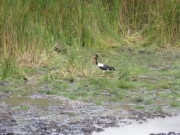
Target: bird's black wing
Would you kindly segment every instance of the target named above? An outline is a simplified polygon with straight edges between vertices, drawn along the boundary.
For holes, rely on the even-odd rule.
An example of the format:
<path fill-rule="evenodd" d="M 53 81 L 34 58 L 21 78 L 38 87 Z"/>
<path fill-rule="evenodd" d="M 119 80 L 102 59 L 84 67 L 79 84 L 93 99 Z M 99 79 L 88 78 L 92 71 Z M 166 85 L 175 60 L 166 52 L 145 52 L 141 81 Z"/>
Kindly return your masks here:
<path fill-rule="evenodd" d="M 98 67 L 102 70 L 115 70 L 115 68 L 108 65 L 102 65 L 104 66 L 100 66 Z"/>

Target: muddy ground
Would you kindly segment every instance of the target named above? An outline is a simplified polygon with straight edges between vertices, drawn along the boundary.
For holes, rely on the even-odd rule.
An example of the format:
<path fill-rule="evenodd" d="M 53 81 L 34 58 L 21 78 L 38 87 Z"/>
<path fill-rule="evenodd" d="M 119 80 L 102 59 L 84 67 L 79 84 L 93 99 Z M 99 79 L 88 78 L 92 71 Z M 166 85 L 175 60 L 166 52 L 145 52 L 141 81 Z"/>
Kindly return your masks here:
<path fill-rule="evenodd" d="M 114 105 L 110 103 L 103 105 L 98 106 L 91 103 L 86 103 L 79 101 L 75 101 L 59 96 L 41 94 L 37 93 L 32 95 L 24 98 L 31 98 L 32 100 L 41 99 L 45 102 L 51 103 L 47 105 L 43 104 L 39 105 L 35 103 L 34 104 L 29 102 L 23 102 L 19 104 L 11 104 L 6 100 L 10 98 L 8 94 L 1 93 L 0 96 L 1 101 L 0 104 L 0 134 L 15 135 L 27 134 L 32 135 L 36 134 L 73 135 L 90 135 L 94 132 L 102 132 L 105 128 L 112 127 L 118 127 L 127 125 L 132 124 L 129 120 L 133 120 L 140 123 L 146 122 L 148 119 L 152 119 L 158 117 L 171 117 L 178 114 L 173 113 L 169 112 L 170 113 L 165 113 L 161 111 L 148 111 L 136 110 L 131 108 L 117 108 L 113 110 L 108 107 Z M 168 133 L 160 133 L 157 135 L 175 135 L 180 133 L 170 132 Z M 22 98 L 19 96 L 19 100 Z M 153 132 L 151 135 L 155 135 Z"/>

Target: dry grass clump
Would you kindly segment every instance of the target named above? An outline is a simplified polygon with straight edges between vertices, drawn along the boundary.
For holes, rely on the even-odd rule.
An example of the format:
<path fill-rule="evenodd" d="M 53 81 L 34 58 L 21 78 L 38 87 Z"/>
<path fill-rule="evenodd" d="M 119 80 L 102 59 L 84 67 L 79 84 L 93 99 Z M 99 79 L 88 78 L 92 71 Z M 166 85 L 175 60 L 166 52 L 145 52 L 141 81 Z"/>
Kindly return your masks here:
<path fill-rule="evenodd" d="M 42 51 L 37 50 L 34 54 L 34 50 L 30 50 L 22 54 L 17 56 L 17 60 L 16 60 L 19 66 L 24 67 L 34 67 L 36 68 L 42 66 L 47 66 L 48 64 L 48 59 L 45 51 L 46 50 Z"/>

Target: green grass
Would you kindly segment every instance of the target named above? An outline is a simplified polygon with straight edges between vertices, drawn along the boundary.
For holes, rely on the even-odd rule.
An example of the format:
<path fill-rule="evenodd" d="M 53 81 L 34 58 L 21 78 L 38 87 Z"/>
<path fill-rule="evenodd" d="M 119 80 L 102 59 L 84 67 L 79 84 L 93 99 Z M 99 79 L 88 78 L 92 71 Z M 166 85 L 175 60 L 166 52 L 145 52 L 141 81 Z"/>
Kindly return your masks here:
<path fill-rule="evenodd" d="M 14 109 L 18 111 L 29 110 L 29 106 L 27 105 L 22 105 L 19 107 Z"/>
<path fill-rule="evenodd" d="M 114 102 L 118 102 L 119 101 L 118 97 L 114 96 L 112 96 L 109 100 Z"/>
<path fill-rule="evenodd" d="M 153 100 L 154 99 L 149 99 L 151 98 L 147 99 L 144 101 L 145 106 L 146 105 L 150 105 L 154 103 Z"/>
<path fill-rule="evenodd" d="M 97 105 L 102 105 L 102 101 L 100 100 L 99 100 L 94 103 Z"/>
<path fill-rule="evenodd" d="M 47 90 L 46 93 L 48 95 L 57 95 L 59 93 L 56 91 Z"/>
<path fill-rule="evenodd" d="M 172 91 L 173 98 L 174 97 L 180 97 L 180 93 L 177 91 Z"/>
<path fill-rule="evenodd" d="M 132 102 L 137 103 L 142 103 L 144 100 L 145 99 L 141 96 L 137 96 L 139 97 L 132 97 Z"/>
<path fill-rule="evenodd" d="M 141 110 L 146 108 L 143 106 L 135 106 L 135 109 Z"/>
<path fill-rule="evenodd" d="M 67 112 L 68 116 L 75 117 L 77 116 L 77 114 L 73 112 L 68 112 L 68 114 Z"/>
<path fill-rule="evenodd" d="M 170 105 L 172 107 L 176 107 L 180 108 L 180 104 L 179 101 L 173 100 Z"/>
<path fill-rule="evenodd" d="M 161 98 L 169 99 L 170 95 L 169 93 L 158 93 L 157 96 Z"/>
<path fill-rule="evenodd" d="M 21 75 L 21 74 L 17 72 L 20 72 L 20 68 L 18 69 L 16 62 L 13 56 L 9 57 L 11 58 L 6 58 L 2 59 L 1 64 L 1 79 L 4 80 L 8 78 L 8 79 L 11 78 L 11 79 L 16 78 L 17 80 L 18 76 L 20 79 Z"/>

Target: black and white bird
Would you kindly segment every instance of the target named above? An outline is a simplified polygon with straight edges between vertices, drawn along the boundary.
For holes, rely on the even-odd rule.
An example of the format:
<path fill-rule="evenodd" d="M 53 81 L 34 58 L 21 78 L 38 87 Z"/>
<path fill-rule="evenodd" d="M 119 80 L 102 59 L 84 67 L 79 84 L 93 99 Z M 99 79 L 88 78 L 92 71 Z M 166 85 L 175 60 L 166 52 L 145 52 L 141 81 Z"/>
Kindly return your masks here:
<path fill-rule="evenodd" d="M 95 63 L 99 68 L 100 69 L 103 71 L 103 75 L 105 71 L 111 70 L 115 70 L 115 68 L 108 65 L 102 64 L 103 63 L 98 63 L 97 59 L 98 61 L 98 56 L 99 55 L 95 54 L 93 63 Z"/>

